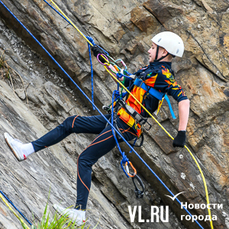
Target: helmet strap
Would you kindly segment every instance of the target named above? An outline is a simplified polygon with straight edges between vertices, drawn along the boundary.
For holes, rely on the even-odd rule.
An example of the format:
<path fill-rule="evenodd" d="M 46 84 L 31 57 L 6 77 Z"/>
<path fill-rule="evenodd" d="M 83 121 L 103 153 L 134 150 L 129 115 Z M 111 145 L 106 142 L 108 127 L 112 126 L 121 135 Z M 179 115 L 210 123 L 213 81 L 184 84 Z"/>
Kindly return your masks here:
<path fill-rule="evenodd" d="M 160 57 L 162 58 L 157 59 L 158 55 L 158 51 L 159 49 L 157 45 L 157 47 L 156 56 L 154 62 L 158 62 L 168 56 L 170 53 L 168 53 L 164 56 Z"/>
<path fill-rule="evenodd" d="M 156 59 L 158 58 L 159 46 L 157 45 L 156 53 L 154 62 L 158 62 L 168 56 L 170 53 L 166 52 L 168 53 L 166 55 L 161 57 L 162 58 Z"/>
<path fill-rule="evenodd" d="M 159 61 L 156 59 L 158 58 L 159 46 L 157 45 L 156 53 L 154 62 L 155 62 Z"/>

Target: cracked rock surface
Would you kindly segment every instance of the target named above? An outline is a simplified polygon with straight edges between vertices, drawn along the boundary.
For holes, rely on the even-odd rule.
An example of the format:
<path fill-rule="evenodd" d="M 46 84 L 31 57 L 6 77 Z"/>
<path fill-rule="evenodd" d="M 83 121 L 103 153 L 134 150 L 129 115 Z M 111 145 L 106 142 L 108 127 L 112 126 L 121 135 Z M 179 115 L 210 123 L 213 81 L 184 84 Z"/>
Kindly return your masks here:
<path fill-rule="evenodd" d="M 229 228 L 229 208 L 228 204 L 229 190 L 228 178 L 229 170 L 229 125 L 229 74 L 228 70 L 229 50 L 229 33 L 228 24 L 229 20 L 228 1 L 221 0 L 216 3 L 212 0 L 180 0 L 116 1 L 115 5 L 111 0 L 94 1 L 90 0 L 64 1 L 56 0 L 57 4 L 82 32 L 94 38 L 95 42 L 105 48 L 115 59 L 122 58 L 127 65 L 130 72 L 135 72 L 138 68 L 147 64 L 148 58 L 147 51 L 151 44 L 151 37 L 162 30 L 169 30 L 181 35 L 185 45 L 185 52 L 182 58 L 174 59 L 173 67 L 177 81 L 184 89 L 191 103 L 190 116 L 187 131 L 187 145 L 202 168 L 208 189 L 210 203 L 218 205 L 212 205 L 212 215 L 218 219 L 213 221 L 214 228 Z M 0 188 L 21 210 L 31 221 L 40 219 L 48 200 L 50 211 L 53 203 L 59 203 L 67 207 L 75 204 L 76 190 L 77 156 L 88 146 L 95 136 L 83 134 L 72 135 L 56 145 L 36 153 L 23 162 L 16 161 L 3 138 L 3 133 L 7 132 L 24 142 L 29 142 L 41 136 L 61 123 L 70 115 L 91 115 L 96 114 L 91 105 L 71 82 L 0 4 L 0 56 L 4 61 L 4 67 L 0 69 L 0 137 L 1 141 L 0 166 Z M 92 184 L 88 206 L 88 226 L 94 227 L 99 220 L 98 228 L 153 228 L 157 229 L 172 228 L 200 228 L 189 220 L 181 220 L 181 216 L 186 214 L 178 204 L 167 197 L 168 193 L 158 180 L 133 153 L 128 155 L 146 186 L 146 193 L 142 199 L 136 199 L 132 181 L 125 176 L 120 167 L 121 156 L 116 148 L 93 165 Z M 22 22 L 57 60 L 80 87 L 91 99 L 91 87 L 90 68 L 87 43 L 78 32 L 52 10 L 44 1 L 36 0 L 2 0 L 7 6 Z M 171 140 L 154 121 L 150 120 L 152 127 L 149 131 L 145 131 L 145 140 L 143 146 L 135 149 L 174 194 L 185 191 L 179 196 L 179 200 L 190 205 L 206 204 L 205 190 L 201 175 L 193 159 L 186 149 L 173 149 Z M 95 103 L 99 108 L 110 103 L 112 91 L 117 87 L 93 56 L 94 78 L 94 93 Z M 150 219 L 151 206 L 164 206 L 169 205 L 169 222 L 131 222 L 128 207 L 142 206 L 143 219 Z M 0 228 L 21 228 L 19 221 L 1 201 L 0 204 Z M 178 121 L 171 118 L 166 103 L 164 103 L 157 119 L 174 137 L 177 131 Z M 206 208 L 192 209 L 192 214 L 205 216 L 209 213 Z M 208 220 L 199 222 L 205 228 L 211 228 Z M 176 115 L 178 118 L 177 103 L 171 100 Z M 122 143 L 123 150 L 128 153 L 129 149 Z"/>

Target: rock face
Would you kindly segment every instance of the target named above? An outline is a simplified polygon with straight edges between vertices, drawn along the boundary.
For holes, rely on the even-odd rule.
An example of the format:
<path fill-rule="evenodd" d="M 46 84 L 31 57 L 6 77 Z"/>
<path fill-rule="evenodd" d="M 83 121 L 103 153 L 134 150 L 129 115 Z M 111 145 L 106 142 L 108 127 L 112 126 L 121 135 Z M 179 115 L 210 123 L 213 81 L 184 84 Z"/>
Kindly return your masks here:
<path fill-rule="evenodd" d="M 188 210 L 196 217 L 203 228 L 210 228 L 204 183 L 193 157 L 197 160 L 203 172 L 208 190 L 214 228 L 229 228 L 229 208 L 228 204 L 229 190 L 228 176 L 229 172 L 229 130 L 228 126 L 229 118 L 229 72 L 228 68 L 229 52 L 229 10 L 228 1 L 224 0 L 215 1 L 209 0 L 179 0 L 117 1 L 113 2 L 109 0 L 97 1 L 88 0 L 66 1 L 57 0 L 56 3 L 83 33 L 92 37 L 96 43 L 103 47 L 115 58 L 122 58 L 127 65 L 130 72 L 134 72 L 140 67 L 146 65 L 148 60 L 147 51 L 151 44 L 151 37 L 162 30 L 170 30 L 180 35 L 185 43 L 185 52 L 183 58 L 173 60 L 173 67 L 178 83 L 182 85 L 191 102 L 190 116 L 187 132 L 187 145 L 191 150 L 193 158 L 185 148 L 178 150 L 172 147 L 171 140 L 161 128 L 151 119 L 152 128 L 145 132 L 145 141 L 142 147 L 136 149 L 139 154 L 174 194 L 184 192 L 177 197 L 183 204 L 187 203 Z M 33 155 L 24 162 L 18 163 L 4 141 L 3 133 L 7 132 L 24 142 L 29 142 L 41 136 L 59 124 L 72 114 L 90 115 L 98 114 L 75 86 L 0 3 L 0 76 L 0 107 L 1 151 L 0 158 L 1 172 L 0 187 L 29 220 L 35 222 L 41 218 L 47 201 L 50 211 L 52 203 L 60 203 L 66 207 L 74 205 L 76 197 L 76 157 L 88 146 L 95 136 L 83 134 L 70 136 L 60 143 Z M 94 227 L 99 220 L 98 228 L 200 228 L 176 202 L 167 197 L 168 191 L 139 159 L 134 153 L 127 155 L 136 168 L 146 187 L 146 193 L 142 199 L 136 199 L 131 179 L 126 177 L 119 166 L 121 158 L 118 150 L 114 149 L 111 153 L 102 158 L 93 166 L 92 185 L 88 207 L 88 225 Z M 1 0 L 34 35 L 55 58 L 87 95 L 91 98 L 90 67 L 87 43 L 80 34 L 43 1 L 39 0 Z M 93 56 L 94 70 L 94 91 L 95 103 L 98 107 L 110 103 L 112 91 L 117 87 Z M 162 220 L 152 222 L 139 222 L 137 210 L 135 221 L 131 222 L 128 206 L 142 206 L 142 219 L 149 219 L 153 207 L 169 206 L 169 223 Z M 0 228 L 21 228 L 19 221 L 1 201 L 0 208 Z M 175 137 L 179 120 L 173 120 L 170 116 L 167 105 L 163 104 L 162 108 L 157 118 L 164 127 Z M 130 151 L 126 145 L 122 144 L 124 152 Z M 177 116 L 177 104 L 173 102 L 173 106 Z"/>

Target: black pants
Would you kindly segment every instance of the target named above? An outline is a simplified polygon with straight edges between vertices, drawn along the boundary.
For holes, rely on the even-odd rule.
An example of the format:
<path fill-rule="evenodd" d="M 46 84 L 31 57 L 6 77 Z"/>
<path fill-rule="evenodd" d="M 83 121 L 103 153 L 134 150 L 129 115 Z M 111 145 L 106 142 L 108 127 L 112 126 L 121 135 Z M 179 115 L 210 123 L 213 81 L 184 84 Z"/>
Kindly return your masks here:
<path fill-rule="evenodd" d="M 82 209 L 86 209 L 87 202 L 91 184 L 91 177 L 92 165 L 97 162 L 97 160 L 108 152 L 115 147 L 116 143 L 114 137 L 112 133 L 112 129 L 110 125 L 106 125 L 107 123 L 103 117 L 99 115 L 99 116 L 82 117 L 80 116 L 72 116 L 68 118 L 60 125 L 36 141 L 32 142 L 34 148 L 36 152 L 40 150 L 55 144 L 59 142 L 66 137 L 72 133 L 86 133 L 99 134 L 84 151 L 79 155 L 77 163 L 77 195 L 76 208 L 81 207 Z M 133 129 L 128 126 L 128 125 L 118 118 L 117 118 L 116 122 L 125 139 L 128 141 L 132 140 L 136 135 Z M 109 119 L 111 115 L 106 115 L 106 118 Z"/>

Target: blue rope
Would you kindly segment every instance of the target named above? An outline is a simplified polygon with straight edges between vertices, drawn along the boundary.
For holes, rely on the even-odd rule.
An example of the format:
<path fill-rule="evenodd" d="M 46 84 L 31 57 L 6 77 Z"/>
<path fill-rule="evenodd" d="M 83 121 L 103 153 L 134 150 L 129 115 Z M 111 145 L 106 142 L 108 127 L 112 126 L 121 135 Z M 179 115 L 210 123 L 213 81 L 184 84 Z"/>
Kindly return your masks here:
<path fill-rule="evenodd" d="M 47 4 L 57 13 L 64 19 L 72 26 L 74 27 L 68 19 L 66 18 L 57 10 L 49 3 L 45 0 L 42 0 Z"/>
<path fill-rule="evenodd" d="M 116 137 L 116 134 L 113 128 L 112 129 L 113 136 L 116 142 L 116 144 L 122 156 L 122 159 L 120 163 L 121 164 L 121 168 L 122 168 L 126 176 L 129 178 L 129 176 L 123 166 L 126 162 L 129 164 L 129 160 L 125 154 L 126 153 L 122 151 L 120 147 L 119 143 Z M 111 122 L 113 126 L 114 124 L 114 101 L 115 101 L 118 96 L 119 98 L 119 92 L 118 90 L 114 90 L 112 94 L 112 105 L 111 118 Z"/>
<path fill-rule="evenodd" d="M 57 10 L 49 3 L 45 0 L 42 0 L 47 4 L 57 13 L 64 19 L 72 26 L 74 27 L 68 19 Z M 97 46 L 105 52 L 103 53 L 107 53 L 105 54 L 109 56 L 109 53 L 101 47 L 97 45 Z M 94 45 L 96 44 L 92 42 L 91 41 L 91 40 L 87 38 L 91 38 L 89 37 L 85 37 Z M 83 35 L 85 36 L 84 33 Z"/>
<path fill-rule="evenodd" d="M 107 55 L 105 56 L 110 56 L 108 52 L 100 46 L 98 44 L 97 47 L 98 47 Z"/>
<path fill-rule="evenodd" d="M 134 79 L 128 76 L 131 75 L 129 72 L 125 71 L 126 74 L 124 74 L 120 72 L 116 73 L 117 78 L 119 79 L 123 77 L 124 77 L 128 79 L 132 80 Z"/>
<path fill-rule="evenodd" d="M 5 5 L 1 0 L 0 1 L 0 2 L 7 10 L 18 22 L 32 37 L 41 47 L 50 57 L 64 73 L 72 82 L 78 89 L 87 99 L 91 104 L 95 106 L 96 109 L 100 114 L 107 122 L 110 126 L 111 124 L 112 129 L 116 131 L 116 132 L 123 140 L 133 151 L 136 155 L 144 164 L 151 172 L 160 182 L 170 194 L 174 197 L 174 195 L 172 192 L 166 185 L 158 176 L 143 159 L 133 148 L 112 124 L 105 116 L 97 107 L 90 99 L 79 86 L 75 82 L 70 76 L 56 60 L 45 48 L 34 36 L 23 24 Z M 192 218 L 192 214 L 184 207 L 183 208 Z M 204 229 L 199 223 L 197 220 L 194 220 L 198 225 L 201 229 Z M 181 205 L 181 203 L 179 199 L 177 198 L 175 198 L 177 202 Z"/>
<path fill-rule="evenodd" d="M 91 70 L 91 87 L 92 93 L 91 91 L 92 95 L 92 100 L 93 104 L 94 104 L 94 90 L 93 75 L 93 65 L 92 61 L 91 48 L 89 43 L 88 42 L 88 47 L 89 55 Z M 91 37 L 87 36 L 87 38 L 93 45 L 93 46 L 95 45 L 94 41 Z M 93 106 L 93 110 L 95 110 L 95 109 L 94 105 Z"/>
<path fill-rule="evenodd" d="M 134 147 L 138 138 L 136 137 L 135 141 L 134 139 L 133 147 Z M 132 148 L 129 152 L 130 153 L 134 152 L 133 151 Z"/>
<path fill-rule="evenodd" d="M 18 209 L 6 195 L 0 190 L 0 193 L 6 198 L 4 199 L 8 199 L 7 200 L 19 213 L 31 226 L 33 224 L 22 214 L 20 210 L 18 210 Z"/>

